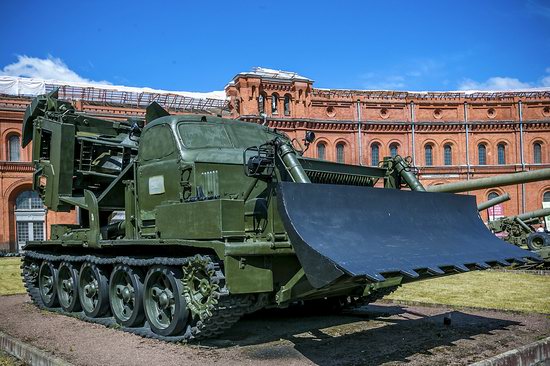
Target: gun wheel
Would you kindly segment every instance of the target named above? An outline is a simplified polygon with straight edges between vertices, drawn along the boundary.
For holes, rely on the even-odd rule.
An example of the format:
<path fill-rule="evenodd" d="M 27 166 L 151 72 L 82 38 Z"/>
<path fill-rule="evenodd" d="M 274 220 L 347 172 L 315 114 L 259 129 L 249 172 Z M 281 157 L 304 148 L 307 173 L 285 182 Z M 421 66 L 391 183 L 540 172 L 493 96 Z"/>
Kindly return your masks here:
<path fill-rule="evenodd" d="M 209 257 L 197 255 L 191 258 L 189 262 L 183 266 L 184 275 L 182 280 L 183 284 L 183 294 L 193 319 L 202 321 L 213 315 L 213 310 L 217 305 L 220 294 L 219 289 L 220 289 L 218 271 L 217 265 Z"/>

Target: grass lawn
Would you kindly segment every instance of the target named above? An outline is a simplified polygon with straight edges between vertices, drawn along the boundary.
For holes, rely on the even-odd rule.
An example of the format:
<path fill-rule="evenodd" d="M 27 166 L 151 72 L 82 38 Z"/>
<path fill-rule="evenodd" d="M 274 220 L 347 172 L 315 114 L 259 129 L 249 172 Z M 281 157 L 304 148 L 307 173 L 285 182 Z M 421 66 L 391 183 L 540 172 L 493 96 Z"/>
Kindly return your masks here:
<path fill-rule="evenodd" d="M 550 314 L 550 276 L 543 276 L 520 273 L 484 271 L 474 271 L 472 272 L 413 283 L 406 284 L 385 299 L 460 306 L 542 313 Z M 0 258 L 0 295 L 16 294 L 25 292 L 20 275 L 20 258 Z"/>
<path fill-rule="evenodd" d="M 0 351 L 0 366 L 19 366 L 24 365 L 24 363 L 2 351 Z"/>
<path fill-rule="evenodd" d="M 550 276 L 544 276 L 521 273 L 486 271 L 474 271 L 455 275 L 413 283 L 406 284 L 392 294 L 384 298 L 391 300 L 395 300 L 442 304 L 456 306 L 509 310 L 525 312 L 532 312 L 550 314 Z"/>
<path fill-rule="evenodd" d="M 9 295 L 14 294 L 25 293 L 20 274 L 20 268 L 21 259 L 17 257 L 13 257 L 9 258 L 0 258 L 0 295 Z"/>

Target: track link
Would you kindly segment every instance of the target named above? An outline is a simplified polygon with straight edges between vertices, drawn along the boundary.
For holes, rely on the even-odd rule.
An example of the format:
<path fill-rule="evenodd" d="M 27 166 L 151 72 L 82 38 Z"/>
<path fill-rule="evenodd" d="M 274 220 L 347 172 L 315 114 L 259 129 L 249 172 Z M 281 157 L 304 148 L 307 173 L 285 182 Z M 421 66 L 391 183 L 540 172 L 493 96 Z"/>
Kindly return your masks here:
<path fill-rule="evenodd" d="M 41 261 L 46 260 L 56 263 L 63 261 L 77 263 L 87 261 L 99 265 L 110 265 L 125 264 L 131 266 L 148 267 L 154 265 L 182 266 L 197 257 L 188 257 L 178 258 L 164 257 L 142 258 L 123 256 L 112 257 L 89 255 L 62 255 L 32 251 L 26 251 L 22 257 L 21 274 L 27 293 L 33 302 L 41 309 L 71 316 L 89 322 L 115 328 L 144 337 L 170 342 L 180 342 L 191 341 L 214 337 L 222 333 L 238 321 L 240 317 L 249 312 L 253 308 L 254 300 L 251 296 L 240 296 L 230 295 L 225 286 L 225 282 L 221 271 L 217 271 L 218 281 L 224 285 L 219 291 L 218 302 L 211 311 L 212 315 L 207 318 L 192 325 L 188 325 L 183 335 L 173 336 L 162 336 L 155 333 L 151 330 L 146 321 L 143 327 L 128 328 L 119 326 L 112 316 L 100 318 L 90 318 L 83 312 L 68 313 L 60 308 L 48 308 L 42 301 L 39 290 L 36 284 L 36 279 L 25 267 L 33 261 Z"/>

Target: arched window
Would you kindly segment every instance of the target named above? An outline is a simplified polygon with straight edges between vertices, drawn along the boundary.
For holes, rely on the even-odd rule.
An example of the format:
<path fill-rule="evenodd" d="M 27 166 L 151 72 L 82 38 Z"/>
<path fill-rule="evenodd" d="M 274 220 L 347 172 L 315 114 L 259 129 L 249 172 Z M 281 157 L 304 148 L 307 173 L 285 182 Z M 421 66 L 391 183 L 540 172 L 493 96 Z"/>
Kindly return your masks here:
<path fill-rule="evenodd" d="M 542 147 L 541 143 L 536 142 L 533 146 L 534 150 L 534 163 L 537 164 L 541 164 L 542 162 Z"/>
<path fill-rule="evenodd" d="M 428 166 L 432 166 L 433 164 L 433 150 L 432 145 L 428 144 L 426 144 L 424 150 L 425 148 L 425 165 Z"/>
<path fill-rule="evenodd" d="M 271 98 L 271 104 L 272 114 L 277 114 L 278 112 L 278 104 L 279 96 L 275 93 L 274 93 Z"/>
<path fill-rule="evenodd" d="M 8 139 L 8 160 L 11 161 L 20 161 L 20 149 L 21 151 L 20 139 L 18 135 L 11 135 Z"/>
<path fill-rule="evenodd" d="M 448 166 L 452 165 L 452 148 L 451 144 L 445 144 L 444 147 L 444 165 L 446 165 Z"/>
<path fill-rule="evenodd" d="M 339 143 L 336 145 L 337 161 L 339 163 L 344 163 L 345 159 L 344 150 L 345 146 L 343 143 Z"/>
<path fill-rule="evenodd" d="M 379 159 L 379 145 L 376 143 L 375 143 L 371 145 L 371 165 L 374 166 L 378 166 L 380 160 Z"/>
<path fill-rule="evenodd" d="M 326 158 L 326 146 L 324 143 L 321 143 L 317 144 L 317 155 L 318 159 L 325 160 Z"/>
<path fill-rule="evenodd" d="M 488 215 L 488 219 L 491 221 L 504 216 L 503 208 L 502 204 L 497 204 L 493 206 L 488 208 L 487 211 Z M 493 191 L 494 192 L 490 192 L 487 196 L 487 199 L 490 200 L 495 198 L 499 196 L 499 194 L 498 193 Z"/>
<path fill-rule="evenodd" d="M 503 143 L 499 143 L 497 146 L 498 159 L 498 163 L 499 165 L 503 165 L 506 164 L 505 153 L 505 144 Z"/>
<path fill-rule="evenodd" d="M 18 251 L 30 240 L 44 240 L 45 236 L 45 210 L 42 201 L 36 191 L 24 191 L 18 195 L 15 201 L 15 211 L 14 209 L 16 228 L 16 235 L 18 247 Z"/>
<path fill-rule="evenodd" d="M 41 199 L 36 191 L 32 191 L 28 190 L 30 191 L 25 191 L 20 194 L 16 199 L 16 210 L 26 210 L 43 209 L 43 204 Z"/>
<path fill-rule="evenodd" d="M 481 165 L 486 165 L 486 146 L 483 144 L 479 144 L 478 147 L 478 164 Z"/>
<path fill-rule="evenodd" d="M 258 109 L 260 114 L 265 113 L 265 95 L 262 93 L 261 93 L 258 98 Z"/>
<path fill-rule="evenodd" d="M 399 145 L 396 143 L 392 143 L 390 146 L 390 153 L 391 157 L 394 157 L 398 155 L 398 149 Z"/>
<path fill-rule="evenodd" d="M 284 96 L 284 115 L 286 116 L 290 116 L 291 112 L 290 106 L 291 102 L 291 98 L 288 94 Z"/>

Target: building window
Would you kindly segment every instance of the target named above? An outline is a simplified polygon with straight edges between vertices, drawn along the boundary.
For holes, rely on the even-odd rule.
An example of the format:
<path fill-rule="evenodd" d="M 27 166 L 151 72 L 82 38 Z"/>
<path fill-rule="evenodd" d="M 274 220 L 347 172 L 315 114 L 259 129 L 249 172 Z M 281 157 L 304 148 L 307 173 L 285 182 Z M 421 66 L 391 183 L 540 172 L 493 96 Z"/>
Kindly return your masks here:
<path fill-rule="evenodd" d="M 550 191 L 548 191 L 544 193 L 543 196 L 543 202 L 546 202 L 550 203 Z"/>
<path fill-rule="evenodd" d="M 399 145 L 395 143 L 394 143 L 390 145 L 390 154 L 392 158 L 398 155 L 398 147 Z"/>
<path fill-rule="evenodd" d="M 323 143 L 319 143 L 317 146 L 317 155 L 318 159 L 325 160 L 326 158 L 326 145 Z"/>
<path fill-rule="evenodd" d="M 537 143 L 539 142 L 535 143 L 534 142 L 533 148 L 534 146 L 534 163 L 537 164 L 541 164 L 542 162 L 542 147 L 541 143 Z"/>
<path fill-rule="evenodd" d="M 372 144 L 371 147 L 371 165 L 374 166 L 378 166 L 379 162 L 379 145 L 377 144 Z"/>
<path fill-rule="evenodd" d="M 290 116 L 291 112 L 290 107 L 291 102 L 291 98 L 290 95 L 286 94 L 284 98 L 284 115 L 286 116 Z"/>
<path fill-rule="evenodd" d="M 486 165 L 486 146 L 483 144 L 479 144 L 478 147 L 478 164 L 481 165 Z"/>
<path fill-rule="evenodd" d="M 271 98 L 271 104 L 272 114 L 277 114 L 278 112 L 278 100 L 279 98 L 277 94 L 273 94 Z"/>
<path fill-rule="evenodd" d="M 452 165 L 452 148 L 451 144 L 445 144 L 444 147 L 444 165 L 446 165 L 448 166 Z"/>
<path fill-rule="evenodd" d="M 344 163 L 345 159 L 344 150 L 344 145 L 343 143 L 339 143 L 336 145 L 337 161 L 339 163 Z"/>
<path fill-rule="evenodd" d="M 258 98 L 258 106 L 259 114 L 265 113 L 265 96 L 262 94 L 260 94 Z"/>
<path fill-rule="evenodd" d="M 16 210 L 26 210 L 43 209 L 43 204 L 37 192 L 33 191 L 23 191 L 16 199 Z"/>
<path fill-rule="evenodd" d="M 498 193 L 494 192 L 490 192 L 492 193 L 489 193 L 487 198 L 489 199 L 487 200 L 490 200 L 498 197 L 499 196 Z"/>
<path fill-rule="evenodd" d="M 499 143 L 497 146 L 498 159 L 498 163 L 499 165 L 503 165 L 506 164 L 505 153 L 505 144 L 503 143 Z"/>
<path fill-rule="evenodd" d="M 432 147 L 430 144 L 426 144 L 428 145 L 425 145 L 425 165 L 428 166 L 432 166 L 433 164 L 433 160 Z"/>
<path fill-rule="evenodd" d="M 20 149 L 21 151 L 20 139 L 18 135 L 11 135 L 8 139 L 8 160 L 11 161 L 20 161 Z"/>
<path fill-rule="evenodd" d="M 41 200 L 37 192 L 33 191 L 24 191 L 18 195 L 15 202 L 15 208 L 14 212 L 15 216 L 15 223 L 17 243 L 17 249 L 19 252 L 28 240 L 44 240 L 45 236 L 45 209 Z"/>

